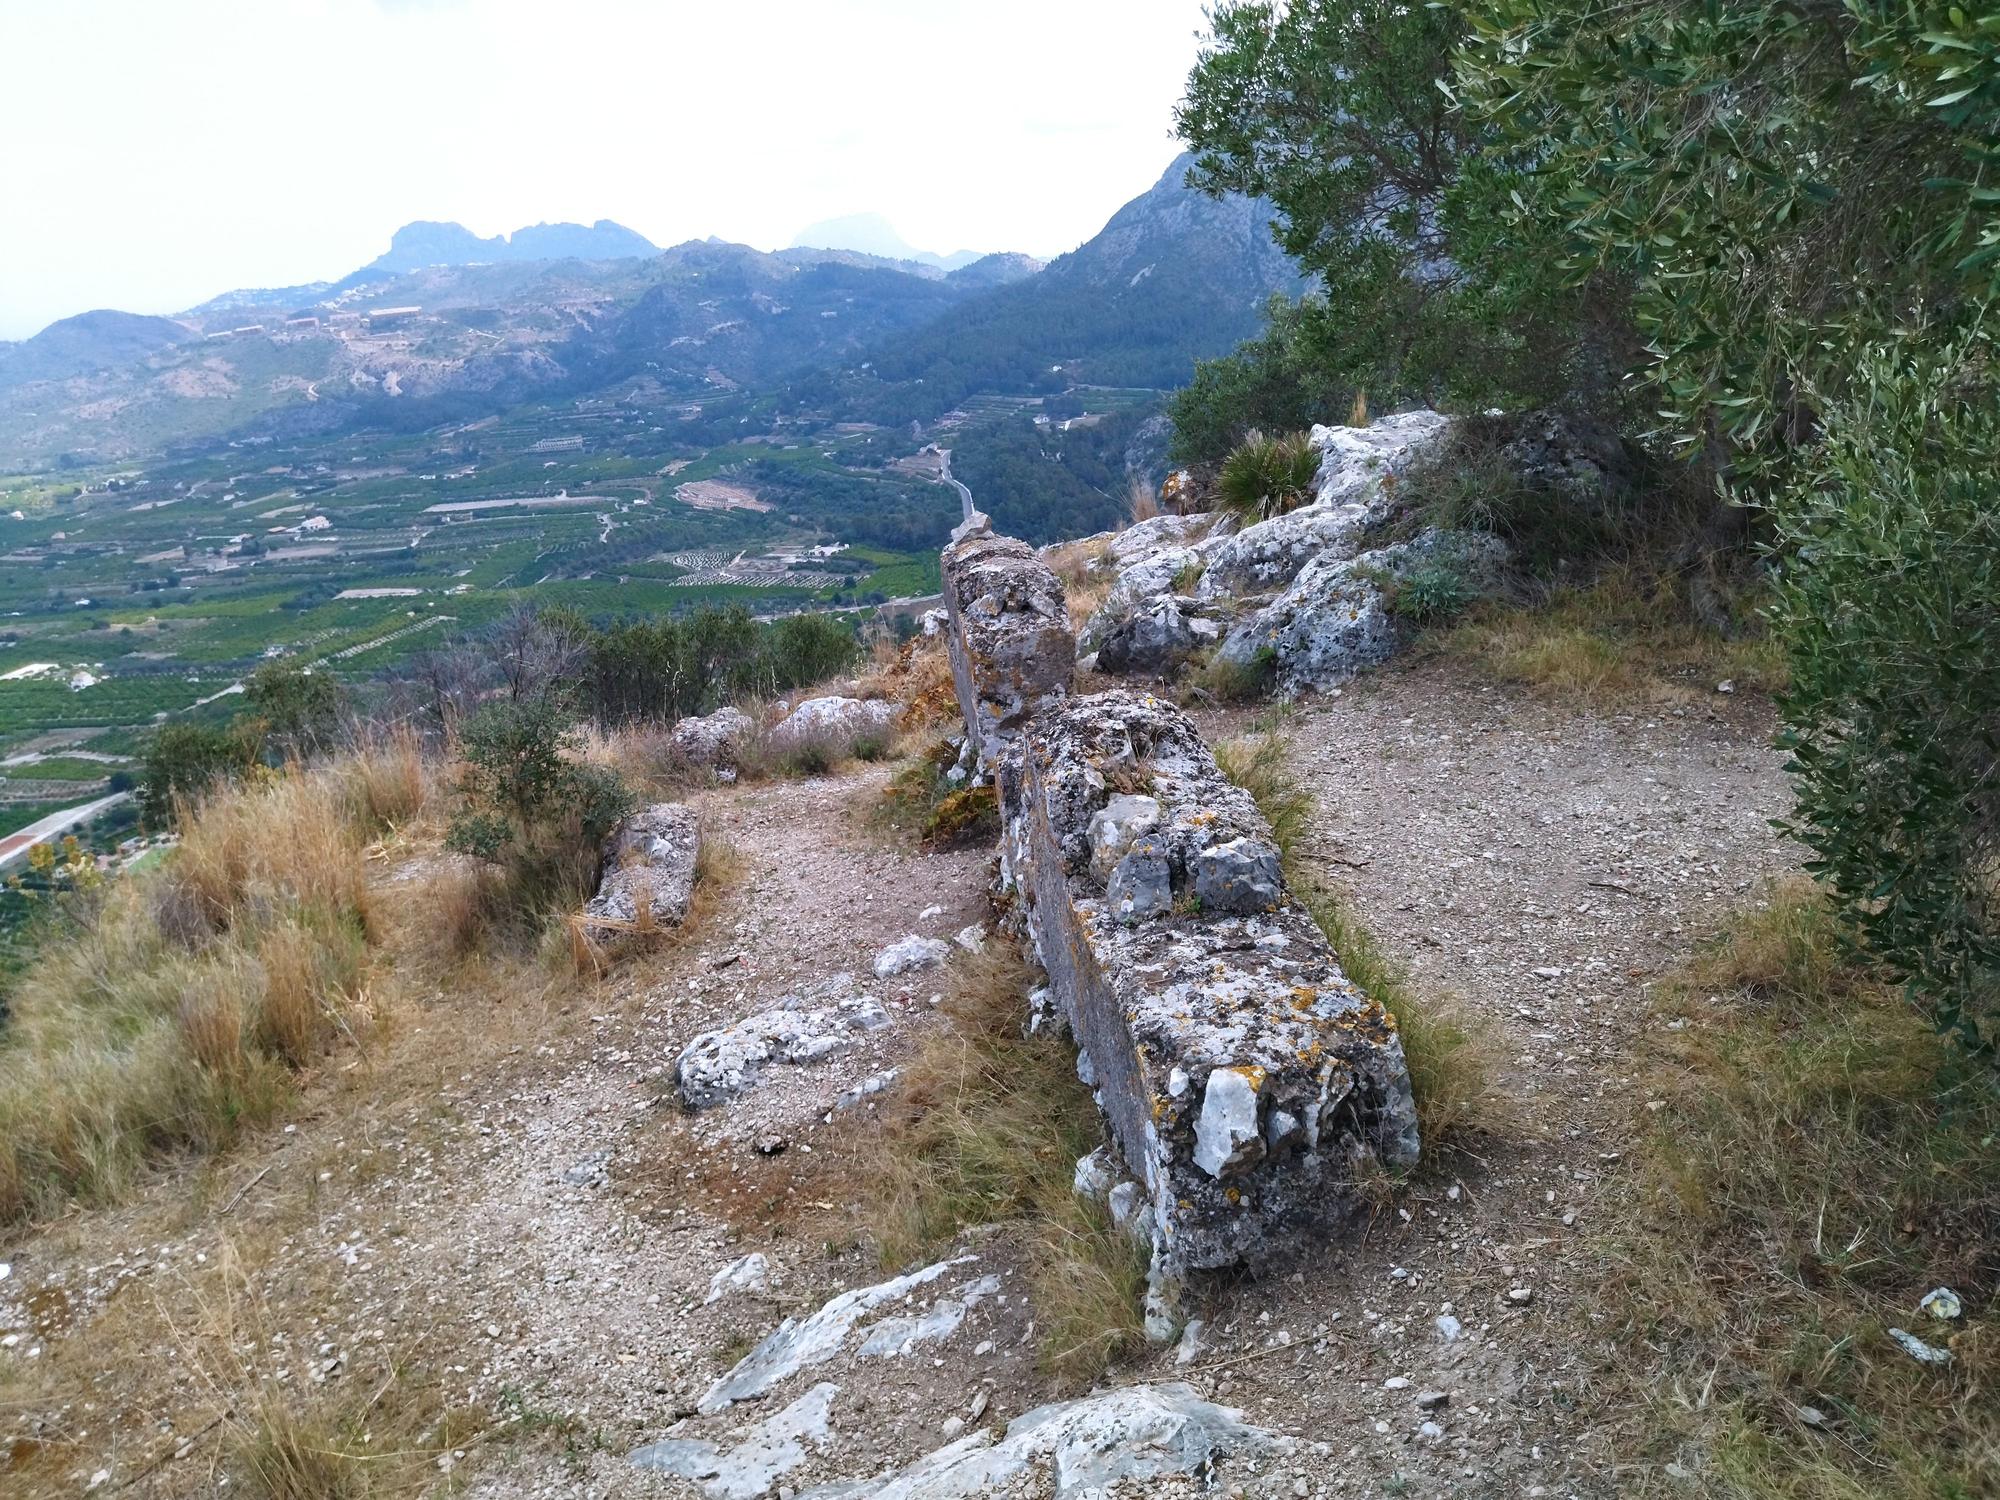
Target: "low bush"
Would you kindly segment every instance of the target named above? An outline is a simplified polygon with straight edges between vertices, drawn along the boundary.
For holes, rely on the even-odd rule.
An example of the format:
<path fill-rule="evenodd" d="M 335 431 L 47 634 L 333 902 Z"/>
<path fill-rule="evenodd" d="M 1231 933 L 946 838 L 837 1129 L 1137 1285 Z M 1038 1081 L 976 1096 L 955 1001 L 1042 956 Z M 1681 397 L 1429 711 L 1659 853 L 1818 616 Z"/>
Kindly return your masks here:
<path fill-rule="evenodd" d="M 581 760 L 582 740 L 563 705 L 552 698 L 489 703 L 466 721 L 461 734 L 457 805 L 447 833 L 447 846 L 492 866 L 504 876 L 502 904 L 513 912 L 519 926 L 535 929 L 547 911 L 579 905 L 594 889 L 603 841 L 632 805 L 631 792 L 613 771 Z"/>

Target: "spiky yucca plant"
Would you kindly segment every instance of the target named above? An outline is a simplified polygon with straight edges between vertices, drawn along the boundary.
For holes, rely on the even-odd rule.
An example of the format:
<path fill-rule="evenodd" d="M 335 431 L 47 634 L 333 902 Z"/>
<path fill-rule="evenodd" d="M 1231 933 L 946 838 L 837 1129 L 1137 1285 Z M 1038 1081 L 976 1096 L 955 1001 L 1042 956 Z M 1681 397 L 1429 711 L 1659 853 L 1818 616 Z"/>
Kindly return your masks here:
<path fill-rule="evenodd" d="M 1271 437 L 1253 429 L 1223 462 L 1218 481 L 1218 494 L 1223 506 L 1249 521 L 1261 520 L 1285 513 L 1306 502 L 1312 495 L 1321 457 L 1304 432 Z"/>

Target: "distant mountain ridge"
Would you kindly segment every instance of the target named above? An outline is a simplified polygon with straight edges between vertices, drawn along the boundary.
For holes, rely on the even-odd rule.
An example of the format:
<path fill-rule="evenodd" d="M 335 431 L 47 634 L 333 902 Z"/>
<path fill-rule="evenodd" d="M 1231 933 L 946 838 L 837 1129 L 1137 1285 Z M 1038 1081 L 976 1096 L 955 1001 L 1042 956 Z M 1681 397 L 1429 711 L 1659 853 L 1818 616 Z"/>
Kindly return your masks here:
<path fill-rule="evenodd" d="M 877 213 L 859 213 L 822 221 L 800 231 L 793 239 L 789 249 L 825 249 L 854 251 L 887 260 L 912 262 L 950 273 L 985 258 L 981 252 L 963 249 L 944 255 L 911 246 L 884 216 Z"/>
<path fill-rule="evenodd" d="M 404 226 L 387 254 L 339 283 L 227 293 L 173 320 L 102 311 L 67 320 L 18 345 L 0 345 L 0 465 L 131 460 L 172 447 L 245 437 L 389 427 L 405 430 L 493 415 L 530 400 L 615 394 L 643 402 L 710 403 L 732 431 L 771 400 L 791 419 L 928 423 L 977 394 L 1051 394 L 1076 386 L 1170 389 L 1257 329 L 1265 300 L 1300 286 L 1295 266 L 1268 237 L 1269 204 L 1208 197 L 1185 186 L 1185 157 L 1081 247 L 1047 265 L 1008 253 L 980 257 L 954 271 L 851 249 L 792 248 L 772 253 L 713 239 L 661 249 L 616 224 L 535 226 L 501 239 L 434 222 Z"/>
<path fill-rule="evenodd" d="M 63 381 L 120 364 L 135 362 L 196 337 L 195 331 L 178 320 L 101 308 L 56 321 L 28 339 L 13 344 L 0 343 L 0 390 L 36 381 Z"/>
<path fill-rule="evenodd" d="M 389 250 L 346 279 L 346 283 L 370 276 L 405 273 L 429 267 L 565 259 L 592 261 L 650 257 L 660 253 L 660 248 L 639 233 L 606 218 L 587 225 L 566 222 L 538 224 L 517 229 L 510 235 L 478 236 L 454 221 L 414 221 L 393 232 Z"/>

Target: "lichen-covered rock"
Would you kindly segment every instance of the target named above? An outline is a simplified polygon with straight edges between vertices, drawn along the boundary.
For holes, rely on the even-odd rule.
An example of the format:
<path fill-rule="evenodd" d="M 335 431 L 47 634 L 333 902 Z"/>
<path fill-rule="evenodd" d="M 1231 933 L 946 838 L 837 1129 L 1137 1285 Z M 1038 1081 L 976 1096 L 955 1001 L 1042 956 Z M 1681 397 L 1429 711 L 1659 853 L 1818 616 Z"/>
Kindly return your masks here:
<path fill-rule="evenodd" d="M 1222 637 L 1222 624 L 1200 611 L 1192 601 L 1164 591 L 1135 605 L 1121 620 L 1103 625 L 1097 638 L 1096 667 L 1101 672 L 1123 675 L 1170 673 L 1193 656 L 1214 645 Z"/>
<path fill-rule="evenodd" d="M 1311 564 L 1350 559 L 1362 549 L 1367 532 L 1387 520 L 1394 508 L 1396 483 L 1434 449 L 1450 428 L 1450 419 L 1426 410 L 1385 417 L 1365 428 L 1315 427 L 1310 438 L 1322 456 L 1311 504 L 1235 531 L 1202 517 L 1162 516 L 1134 526 L 1107 547 L 1104 559 L 1118 571 L 1112 591 L 1081 632 L 1081 648 L 1097 652 L 1099 669 L 1124 673 L 1167 671 L 1208 642 L 1195 639 L 1228 601 L 1257 599 L 1288 587 Z"/>
<path fill-rule="evenodd" d="M 781 751 L 814 742 L 826 743 L 846 753 L 869 742 L 885 747 L 894 736 L 898 712 L 897 705 L 886 701 L 858 699 L 834 695 L 802 701 L 769 732 L 770 743 Z"/>
<path fill-rule="evenodd" d="M 852 976 L 841 972 L 801 992 L 783 997 L 775 1007 L 748 1016 L 732 1025 L 697 1035 L 682 1052 L 676 1064 L 676 1081 L 684 1102 L 695 1111 L 711 1107 L 749 1089 L 771 1065 L 806 1065 L 851 1045 L 861 1035 L 889 1025 L 888 1013 L 873 997 L 858 990 Z"/>
<path fill-rule="evenodd" d="M 708 716 L 683 718 L 675 724 L 671 734 L 671 746 L 676 757 L 686 766 L 723 772 L 735 770 L 740 749 L 755 729 L 755 723 L 748 714 L 732 706 L 727 706 Z"/>
<path fill-rule="evenodd" d="M 1187 716 L 1152 696 L 1111 692 L 1074 699 L 1036 719 L 1001 768 L 1003 868 L 1126 1164 L 1145 1188 L 1153 1215 L 1155 1270 L 1164 1279 L 1188 1270 L 1273 1259 L 1301 1239 L 1336 1228 L 1354 1208 L 1356 1163 L 1410 1164 L 1418 1150 L 1414 1109 L 1395 1021 L 1349 981 L 1313 921 L 1285 892 L 1272 833 L 1247 792 L 1226 780 Z M 1137 781 L 1158 808 L 1156 826 L 1130 846 L 1104 882 L 1096 872 L 1107 807 Z M 1135 860 L 1164 880 L 1166 899 L 1135 900 Z"/>
<path fill-rule="evenodd" d="M 1327 554 L 1309 564 L 1283 593 L 1231 629 L 1217 655 L 1236 666 L 1269 668 L 1277 695 L 1287 698 L 1340 685 L 1392 655 L 1398 635 L 1389 608 L 1389 589 L 1428 565 L 1450 566 L 1474 594 L 1491 589 L 1505 555 L 1504 544 L 1487 535 L 1431 531 L 1411 541 L 1344 559 Z"/>
<path fill-rule="evenodd" d="M 1152 1493 L 1151 1483 L 1179 1475 L 1199 1480 L 1211 1475 L 1219 1459 L 1238 1456 L 1258 1457 L 1294 1451 L 1293 1441 L 1245 1422 L 1241 1411 L 1211 1404 L 1184 1383 L 1128 1386 L 1032 1409 L 1013 1419 L 1000 1439 L 983 1430 L 970 1433 L 898 1472 L 862 1480 L 837 1482 L 805 1491 L 800 1500 L 958 1500 L 1033 1492 L 1060 1500 Z M 1028 1489 L 1016 1488 L 1031 1473 L 1044 1474 Z"/>
<path fill-rule="evenodd" d="M 621 822 L 604 845 L 598 890 L 584 907 L 585 917 L 641 925 L 676 926 L 685 919 L 691 902 L 701 839 L 700 819 L 693 808 L 677 803 L 660 803 L 645 808 Z"/>
<path fill-rule="evenodd" d="M 1076 649 L 1062 586 L 1044 560 L 1023 542 L 962 526 L 942 558 L 943 594 L 952 625 L 947 640 L 959 707 L 982 765 L 989 762 L 1031 716 L 1067 695 L 1074 674 Z"/>

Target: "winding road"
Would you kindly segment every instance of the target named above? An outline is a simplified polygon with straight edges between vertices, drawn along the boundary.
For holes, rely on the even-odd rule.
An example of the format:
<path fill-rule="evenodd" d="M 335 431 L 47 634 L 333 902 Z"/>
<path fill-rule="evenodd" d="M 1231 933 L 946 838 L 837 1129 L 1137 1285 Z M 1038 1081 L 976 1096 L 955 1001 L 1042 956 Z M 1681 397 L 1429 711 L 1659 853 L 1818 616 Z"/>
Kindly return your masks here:
<path fill-rule="evenodd" d="M 936 450 L 940 459 L 940 480 L 956 489 L 961 497 L 963 508 L 963 520 L 970 521 L 975 512 L 972 496 L 969 487 L 952 476 L 950 464 L 951 450 L 939 446 Z"/>

